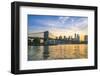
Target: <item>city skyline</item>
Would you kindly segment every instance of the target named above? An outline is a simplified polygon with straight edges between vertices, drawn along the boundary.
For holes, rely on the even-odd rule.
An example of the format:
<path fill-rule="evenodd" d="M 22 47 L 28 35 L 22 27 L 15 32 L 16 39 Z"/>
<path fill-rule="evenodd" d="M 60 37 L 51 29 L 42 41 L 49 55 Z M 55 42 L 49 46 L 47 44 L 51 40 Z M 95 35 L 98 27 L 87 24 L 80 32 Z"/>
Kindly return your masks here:
<path fill-rule="evenodd" d="M 30 33 L 39 32 L 48 31 L 52 33 L 56 36 L 64 36 L 69 37 L 67 36 L 72 35 L 72 37 L 75 33 L 80 34 L 80 39 L 83 40 L 83 36 L 86 35 L 88 35 L 88 29 L 87 31 L 88 27 L 88 18 L 86 17 L 72 16 L 54 16 L 40 15 L 28 15 L 28 32 Z"/>
<path fill-rule="evenodd" d="M 75 34 L 78 35 L 79 35 L 80 41 L 84 41 L 85 40 L 84 37 L 89 35 L 85 35 L 79 34 L 74 33 L 73 35 L 64 36 L 60 35 L 61 36 L 56 36 L 57 38 L 62 37 L 62 40 L 65 36 L 67 38 L 71 37 L 69 38 L 75 38 Z"/>
<path fill-rule="evenodd" d="M 80 38 L 80 34 L 76 34 L 75 32 L 74 37 L 70 36 L 66 37 L 67 36 L 61 36 L 57 37 L 52 35 L 49 31 L 46 31 L 42 33 L 45 34 L 41 37 L 38 36 L 40 35 L 36 36 L 38 35 L 35 36 L 35 33 L 33 33 L 28 35 L 28 44 L 31 45 L 36 45 L 34 46 L 41 45 L 55 45 L 68 44 L 87 44 L 88 42 L 88 35 L 85 35 L 83 36 L 84 40 L 81 40 Z M 38 33 L 36 33 L 36 34 L 40 34 Z"/>

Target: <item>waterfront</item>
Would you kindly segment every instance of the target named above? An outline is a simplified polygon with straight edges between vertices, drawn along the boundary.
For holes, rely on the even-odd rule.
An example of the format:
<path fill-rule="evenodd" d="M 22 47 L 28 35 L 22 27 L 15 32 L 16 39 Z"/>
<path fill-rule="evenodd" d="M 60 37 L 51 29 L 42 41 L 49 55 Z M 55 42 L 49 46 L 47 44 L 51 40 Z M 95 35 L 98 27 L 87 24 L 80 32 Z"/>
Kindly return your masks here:
<path fill-rule="evenodd" d="M 60 45 L 45 46 L 28 46 L 28 59 L 29 61 L 34 60 L 49 60 L 64 59 L 81 59 L 89 57 L 88 56 L 88 48 L 87 44 L 62 44 Z"/>

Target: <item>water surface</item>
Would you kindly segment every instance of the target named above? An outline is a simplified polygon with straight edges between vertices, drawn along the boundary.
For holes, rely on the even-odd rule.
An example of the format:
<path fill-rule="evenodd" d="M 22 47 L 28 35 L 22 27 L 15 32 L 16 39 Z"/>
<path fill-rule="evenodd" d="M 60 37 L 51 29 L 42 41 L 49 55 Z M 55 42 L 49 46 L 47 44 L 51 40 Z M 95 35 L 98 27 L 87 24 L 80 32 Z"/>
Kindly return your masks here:
<path fill-rule="evenodd" d="M 28 46 L 28 58 L 29 62 L 31 60 L 49 60 L 64 59 L 78 59 L 87 58 L 88 56 L 87 57 L 88 53 L 88 49 L 86 48 L 88 48 L 87 44 L 66 44 L 62 45 L 58 45 L 46 46 Z"/>

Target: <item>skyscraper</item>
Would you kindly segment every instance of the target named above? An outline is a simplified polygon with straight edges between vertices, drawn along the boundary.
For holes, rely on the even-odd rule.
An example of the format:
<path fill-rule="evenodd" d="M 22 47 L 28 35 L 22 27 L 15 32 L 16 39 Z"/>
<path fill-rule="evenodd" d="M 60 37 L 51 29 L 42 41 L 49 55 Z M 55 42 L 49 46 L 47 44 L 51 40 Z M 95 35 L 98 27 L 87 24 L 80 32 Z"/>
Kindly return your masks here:
<path fill-rule="evenodd" d="M 74 37 L 74 41 L 78 41 L 79 43 L 80 39 L 80 35 L 75 33 Z"/>
<path fill-rule="evenodd" d="M 80 41 L 80 37 L 78 33 L 77 36 L 77 41 Z"/>
<path fill-rule="evenodd" d="M 87 42 L 88 40 L 88 36 L 86 34 L 84 37 L 84 41 Z"/>

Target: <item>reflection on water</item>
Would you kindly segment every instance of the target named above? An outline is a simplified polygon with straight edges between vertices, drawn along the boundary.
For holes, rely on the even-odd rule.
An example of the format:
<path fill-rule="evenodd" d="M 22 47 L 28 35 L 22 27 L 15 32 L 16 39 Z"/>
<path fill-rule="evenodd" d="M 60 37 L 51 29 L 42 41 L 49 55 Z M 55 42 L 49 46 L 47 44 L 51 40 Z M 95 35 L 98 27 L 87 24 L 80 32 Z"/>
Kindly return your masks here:
<path fill-rule="evenodd" d="M 88 51 L 87 47 L 88 48 L 87 44 L 67 44 L 63 45 L 59 45 L 47 46 L 28 46 L 28 60 L 48 60 L 55 59 L 53 60 L 58 59 L 76 59 L 83 58 L 87 58 L 88 56 L 87 57 L 88 54 L 87 49 Z"/>

